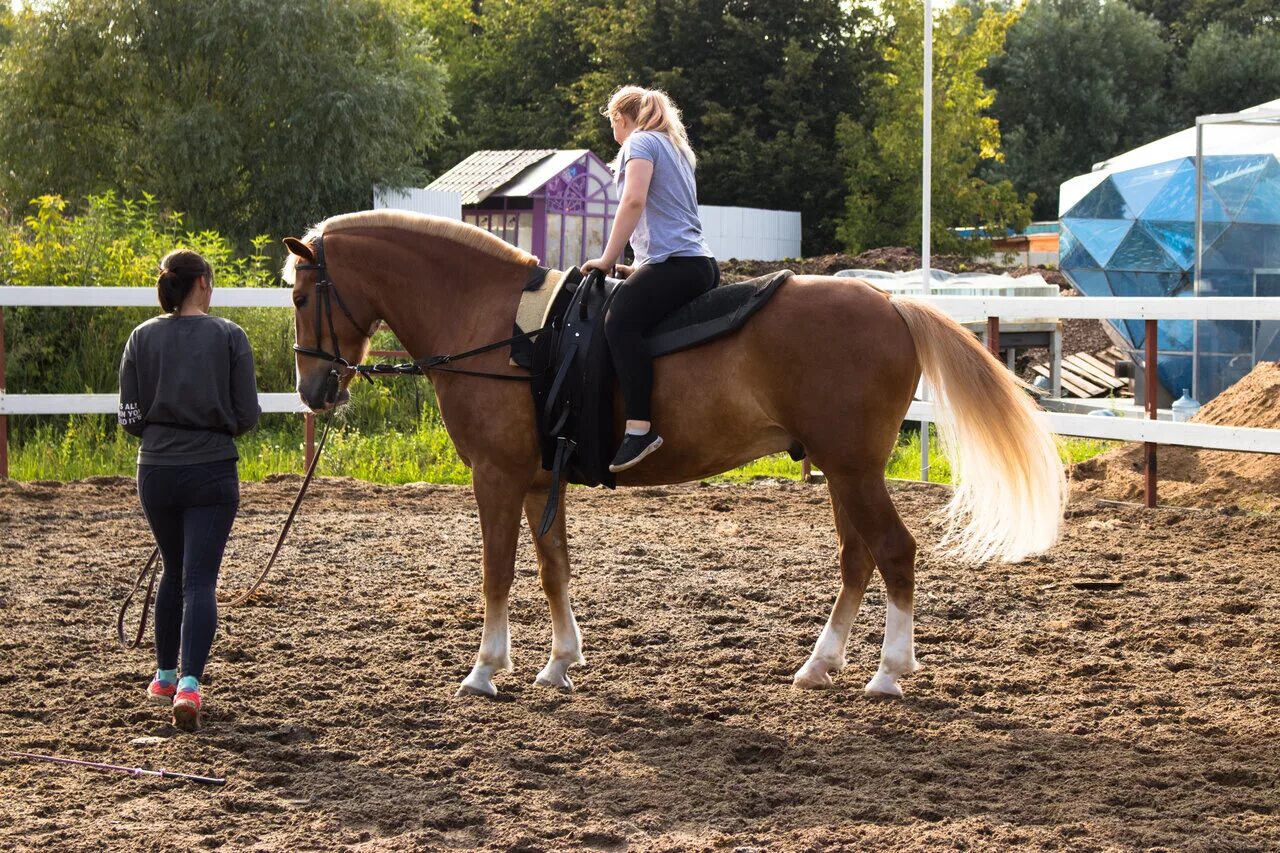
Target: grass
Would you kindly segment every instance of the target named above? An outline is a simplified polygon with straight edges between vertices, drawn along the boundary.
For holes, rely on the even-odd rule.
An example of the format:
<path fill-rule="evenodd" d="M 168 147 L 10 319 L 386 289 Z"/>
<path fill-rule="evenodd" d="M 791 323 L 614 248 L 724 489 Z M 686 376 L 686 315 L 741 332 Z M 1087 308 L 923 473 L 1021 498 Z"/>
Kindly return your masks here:
<path fill-rule="evenodd" d="M 428 409 L 412 431 L 362 431 L 337 422 L 318 470 L 318 475 L 347 476 L 376 483 L 397 484 L 417 482 L 469 484 L 471 473 L 458 456 L 437 414 Z M 113 417 L 79 414 L 66 419 L 65 425 L 44 424 L 10 449 L 10 476 L 17 480 L 74 480 L 103 475 L 134 476 L 138 441 L 115 426 Z M 246 481 L 258 481 L 271 474 L 304 473 L 302 422 L 298 418 L 278 415 L 238 441 L 240 477 Z M 800 479 L 803 464 L 777 453 L 711 479 L 717 482 L 748 482 L 759 478 Z M 887 478 L 919 480 L 920 446 L 919 431 L 904 431 L 886 467 Z M 1090 439 L 1066 438 L 1059 443 L 1064 462 L 1078 463 L 1113 448 L 1117 443 Z M 931 428 L 930 481 L 950 483 L 949 461 L 937 451 L 938 442 Z"/>

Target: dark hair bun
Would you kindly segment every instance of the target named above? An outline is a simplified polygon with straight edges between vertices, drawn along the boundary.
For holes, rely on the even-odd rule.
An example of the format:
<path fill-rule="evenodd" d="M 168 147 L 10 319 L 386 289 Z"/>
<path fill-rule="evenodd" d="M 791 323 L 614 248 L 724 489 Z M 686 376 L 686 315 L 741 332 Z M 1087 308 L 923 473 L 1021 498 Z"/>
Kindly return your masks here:
<path fill-rule="evenodd" d="M 200 277 L 211 277 L 212 271 L 207 261 L 196 252 L 189 250 L 175 250 L 167 255 L 161 262 L 157 280 L 157 287 L 160 304 L 163 310 L 169 313 L 176 313 L 189 295 Z"/>

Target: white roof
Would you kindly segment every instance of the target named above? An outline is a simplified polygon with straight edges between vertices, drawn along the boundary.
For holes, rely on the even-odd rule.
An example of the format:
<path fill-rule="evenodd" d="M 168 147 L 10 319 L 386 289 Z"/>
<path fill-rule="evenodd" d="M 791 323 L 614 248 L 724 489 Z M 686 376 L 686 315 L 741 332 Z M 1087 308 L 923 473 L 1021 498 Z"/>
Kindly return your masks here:
<path fill-rule="evenodd" d="M 1110 175 L 1146 166 L 1173 161 L 1185 157 L 1194 158 L 1196 151 L 1196 127 L 1191 127 L 1093 165 L 1092 172 L 1066 180 L 1060 187 L 1059 216 L 1063 215 Z M 1270 154 L 1280 159 L 1280 121 L 1266 123 L 1236 124 L 1206 124 L 1203 133 L 1203 152 L 1205 156 L 1236 154 Z M 1280 98 L 1237 113 L 1239 117 L 1280 118 Z"/>
<path fill-rule="evenodd" d="M 527 168 L 508 183 L 495 191 L 493 195 L 513 197 L 527 196 L 535 192 L 570 165 L 588 153 L 588 149 L 573 149 L 571 150 L 557 150 L 550 156 Z"/>

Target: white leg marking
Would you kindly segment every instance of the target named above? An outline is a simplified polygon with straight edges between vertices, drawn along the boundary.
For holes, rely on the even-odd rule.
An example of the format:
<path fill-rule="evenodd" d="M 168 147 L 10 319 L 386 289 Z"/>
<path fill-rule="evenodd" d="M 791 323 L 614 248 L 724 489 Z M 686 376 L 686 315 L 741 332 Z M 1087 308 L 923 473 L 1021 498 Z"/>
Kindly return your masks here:
<path fill-rule="evenodd" d="M 833 686 L 831 674 L 840 672 L 846 665 L 845 651 L 854 619 L 861 601 L 862 596 L 842 587 L 838 595 L 830 617 L 823 629 L 808 660 L 793 676 L 793 687 L 800 689 L 825 689 Z"/>
<path fill-rule="evenodd" d="M 480 647 L 474 667 L 458 690 L 457 695 L 481 695 L 494 698 L 498 690 L 491 679 L 495 671 L 511 671 L 510 640 L 507 601 L 486 603 L 485 620 Z"/>
<path fill-rule="evenodd" d="M 567 690 L 573 690 L 573 683 L 568 674 L 569 666 L 586 663 L 581 651 L 581 640 L 579 630 L 566 592 L 549 597 L 552 619 L 552 648 L 548 662 L 535 679 L 535 684 Z"/>
<path fill-rule="evenodd" d="M 880 695 L 901 698 L 902 692 L 897 682 L 899 676 L 911 674 L 920 668 L 914 656 L 913 625 L 913 614 L 910 608 L 902 608 L 890 599 L 886 608 L 886 624 L 879 670 L 866 686 L 865 691 L 868 695 Z"/>

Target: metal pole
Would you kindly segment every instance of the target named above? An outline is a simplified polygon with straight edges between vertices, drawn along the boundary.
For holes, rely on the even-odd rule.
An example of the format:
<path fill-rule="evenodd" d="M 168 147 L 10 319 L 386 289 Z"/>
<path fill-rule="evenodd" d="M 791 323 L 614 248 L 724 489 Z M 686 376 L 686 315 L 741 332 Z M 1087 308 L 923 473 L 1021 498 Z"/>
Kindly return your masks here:
<path fill-rule="evenodd" d="M 931 291 L 931 245 L 930 240 L 931 212 L 932 68 L 932 0 L 924 0 L 923 35 L 924 44 L 922 86 L 923 91 L 922 194 L 922 228 L 921 245 L 922 267 L 922 294 L 928 296 Z M 920 425 L 921 469 L 921 481 L 929 481 L 929 422 L 922 420 Z M 930 397 L 927 382 L 921 380 L 921 400 L 926 400 Z"/>
<path fill-rule="evenodd" d="M 305 465 L 309 469 L 315 454 L 315 416 L 310 412 L 304 413 L 305 431 Z"/>
<path fill-rule="evenodd" d="M 1145 404 L 1147 419 L 1156 420 L 1158 416 L 1157 328 L 1157 320 L 1147 319 L 1145 323 L 1145 354 L 1146 358 L 1145 375 Z M 1145 505 L 1149 508 L 1155 508 L 1157 501 L 1157 445 L 1152 442 L 1144 442 Z"/>
<path fill-rule="evenodd" d="M 1196 157 L 1194 247 L 1193 295 L 1198 298 L 1201 294 L 1202 263 L 1201 258 L 1202 248 L 1203 206 L 1203 127 L 1198 117 L 1196 127 Z M 1199 339 L 1200 321 L 1193 321 L 1192 382 L 1192 395 L 1194 399 L 1200 399 L 1199 377 Z"/>
<path fill-rule="evenodd" d="M 0 415 L 0 479 L 8 479 L 9 473 L 8 465 L 7 428 L 7 415 Z M 0 306 L 0 394 L 4 393 L 6 388 L 5 373 L 4 317 L 3 306 Z"/>

